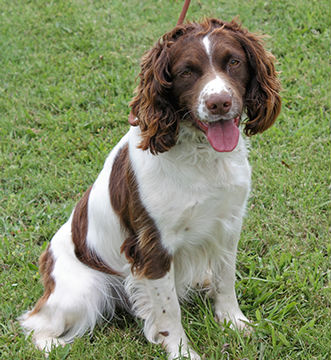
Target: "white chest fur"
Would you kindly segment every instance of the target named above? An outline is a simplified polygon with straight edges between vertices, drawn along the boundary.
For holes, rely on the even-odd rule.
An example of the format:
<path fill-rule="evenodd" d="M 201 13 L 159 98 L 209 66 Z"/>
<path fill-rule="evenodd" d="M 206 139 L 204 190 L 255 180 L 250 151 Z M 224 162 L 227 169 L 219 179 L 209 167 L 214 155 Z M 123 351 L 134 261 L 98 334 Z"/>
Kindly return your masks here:
<path fill-rule="evenodd" d="M 250 167 L 248 163 L 246 147 L 242 137 L 235 151 L 228 153 L 218 153 L 207 144 L 198 145 L 191 140 L 187 142 L 184 134 L 177 145 L 168 152 L 154 156 L 147 151 L 136 150 L 136 143 L 139 132 L 135 129 L 131 129 L 130 140 L 130 147 L 135 150 L 129 152 L 139 186 L 139 190 L 142 201 L 160 231 L 163 244 L 173 253 L 182 246 L 189 243 L 199 245 L 216 237 L 220 227 L 243 217 L 247 198 L 250 187 Z"/>

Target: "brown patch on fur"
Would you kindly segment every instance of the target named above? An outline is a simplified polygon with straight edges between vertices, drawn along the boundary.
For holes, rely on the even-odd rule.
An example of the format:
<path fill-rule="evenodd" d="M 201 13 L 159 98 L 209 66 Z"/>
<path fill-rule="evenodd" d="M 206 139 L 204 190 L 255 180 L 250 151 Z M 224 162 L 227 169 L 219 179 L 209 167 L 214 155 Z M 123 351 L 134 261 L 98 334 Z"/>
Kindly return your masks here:
<path fill-rule="evenodd" d="M 154 222 L 141 202 L 135 175 L 131 167 L 128 150 L 128 145 L 120 149 L 114 161 L 110 177 L 109 186 L 110 199 L 114 210 L 118 214 L 122 227 L 127 231 L 128 236 L 121 247 L 121 250 L 132 265 L 132 272 L 150 279 L 157 279 L 162 277 L 169 271 L 172 258 L 162 246 L 159 232 Z"/>
<path fill-rule="evenodd" d="M 55 288 L 55 282 L 51 274 L 54 266 L 54 262 L 52 254 L 50 248 L 49 244 L 47 248 L 41 255 L 39 261 L 39 269 L 41 276 L 42 274 L 42 279 L 44 287 L 44 293 L 37 303 L 34 308 L 30 313 L 29 316 L 34 315 L 39 312 Z"/>
<path fill-rule="evenodd" d="M 160 332 L 159 333 L 159 334 L 165 337 L 169 336 L 169 332 L 167 331 L 162 331 Z"/>
<path fill-rule="evenodd" d="M 73 217 L 71 225 L 72 235 L 73 242 L 75 246 L 75 253 L 78 259 L 83 263 L 91 268 L 108 274 L 115 275 L 121 275 L 111 268 L 102 261 L 99 256 L 89 249 L 86 242 L 86 238 L 88 229 L 88 201 L 89 197 L 92 187 L 90 187 L 85 193 L 81 199 L 78 203 L 75 208 Z"/>

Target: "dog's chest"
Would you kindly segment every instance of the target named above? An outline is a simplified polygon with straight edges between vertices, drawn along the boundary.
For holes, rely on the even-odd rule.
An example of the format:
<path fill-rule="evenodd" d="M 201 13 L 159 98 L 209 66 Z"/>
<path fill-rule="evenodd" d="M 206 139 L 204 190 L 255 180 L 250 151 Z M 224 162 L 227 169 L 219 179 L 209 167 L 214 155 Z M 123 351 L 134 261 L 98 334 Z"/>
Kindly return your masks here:
<path fill-rule="evenodd" d="M 250 186 L 250 168 L 246 158 L 236 161 L 229 159 L 216 160 L 209 164 L 194 165 L 167 161 L 163 162 L 145 162 L 138 170 L 139 189 L 142 200 L 147 210 L 155 222 L 165 242 L 171 247 L 177 247 L 180 243 L 189 241 L 197 243 L 203 241 L 209 237 L 214 237 L 224 220 L 243 216 L 246 201 Z"/>

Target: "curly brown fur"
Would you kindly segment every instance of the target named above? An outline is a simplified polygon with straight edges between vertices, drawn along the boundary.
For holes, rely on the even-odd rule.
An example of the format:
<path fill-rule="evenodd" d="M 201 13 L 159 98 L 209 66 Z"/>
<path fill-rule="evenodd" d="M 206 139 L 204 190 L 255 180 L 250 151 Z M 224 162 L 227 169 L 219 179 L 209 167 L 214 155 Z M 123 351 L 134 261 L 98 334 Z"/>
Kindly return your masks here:
<path fill-rule="evenodd" d="M 260 36 L 251 33 L 234 20 L 227 22 L 207 17 L 202 23 L 189 23 L 177 26 L 172 30 L 164 35 L 142 58 L 141 71 L 139 75 L 140 81 L 136 91 L 136 95 L 130 104 L 132 112 L 137 119 L 136 124 L 140 126 L 142 134 L 142 140 L 140 146 L 143 150 L 149 149 L 152 154 L 165 152 L 176 144 L 181 120 L 181 109 L 177 108 L 172 96 L 171 57 L 171 50 L 174 43 L 183 37 L 192 36 L 203 36 L 212 32 L 221 32 L 226 36 L 226 32 L 231 32 L 240 43 L 246 54 L 250 66 L 251 80 L 245 98 L 245 106 L 248 119 L 245 125 L 244 131 L 246 135 L 252 135 L 263 132 L 273 124 L 281 109 L 281 100 L 279 95 L 280 85 L 274 65 L 274 56 L 264 49 Z"/>

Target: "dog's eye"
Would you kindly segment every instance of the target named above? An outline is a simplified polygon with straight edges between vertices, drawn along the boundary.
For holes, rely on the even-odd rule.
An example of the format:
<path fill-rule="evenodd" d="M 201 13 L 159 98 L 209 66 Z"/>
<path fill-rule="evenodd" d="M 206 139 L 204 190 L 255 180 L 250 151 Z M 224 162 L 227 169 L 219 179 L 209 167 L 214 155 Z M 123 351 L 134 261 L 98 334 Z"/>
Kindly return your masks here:
<path fill-rule="evenodd" d="M 188 78 L 191 77 L 192 73 L 193 72 L 189 69 L 187 69 L 183 71 L 180 73 L 180 76 L 184 78 Z"/>
<path fill-rule="evenodd" d="M 240 61 L 235 59 L 231 59 L 229 63 L 229 66 L 232 67 L 238 66 L 240 63 Z"/>

